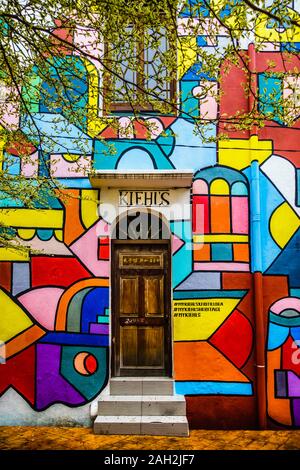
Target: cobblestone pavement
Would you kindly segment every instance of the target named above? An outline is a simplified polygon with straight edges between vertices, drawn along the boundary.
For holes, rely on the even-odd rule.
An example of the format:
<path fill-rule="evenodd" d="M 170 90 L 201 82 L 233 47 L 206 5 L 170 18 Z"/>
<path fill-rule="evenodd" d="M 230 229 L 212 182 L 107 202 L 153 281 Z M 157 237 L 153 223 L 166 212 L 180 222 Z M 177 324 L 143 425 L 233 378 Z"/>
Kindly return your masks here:
<path fill-rule="evenodd" d="M 91 429 L 87 428 L 53 427 L 29 427 L 0 427 L 0 450 L 135 450 L 139 449 L 152 450 L 270 450 L 300 450 L 300 430 L 286 431 L 255 431 L 249 430 L 223 431 L 191 430 L 189 438 L 152 436 L 120 436 L 94 435 Z"/>

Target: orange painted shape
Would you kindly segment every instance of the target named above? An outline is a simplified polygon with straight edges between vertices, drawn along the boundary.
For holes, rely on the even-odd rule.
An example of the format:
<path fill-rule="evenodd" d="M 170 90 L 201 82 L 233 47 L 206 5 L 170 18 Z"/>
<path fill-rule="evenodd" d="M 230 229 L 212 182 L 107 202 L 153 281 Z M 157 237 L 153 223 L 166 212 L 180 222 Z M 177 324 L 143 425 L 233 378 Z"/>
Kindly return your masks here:
<path fill-rule="evenodd" d="M 281 369 L 281 348 L 278 348 L 272 351 L 268 351 L 267 356 L 267 397 L 268 413 L 270 417 L 279 423 L 285 425 L 291 425 L 292 423 L 291 413 L 290 406 L 290 400 L 282 398 L 276 398 L 274 393 L 275 389 L 274 370 Z"/>
<path fill-rule="evenodd" d="M 80 194 L 79 190 L 63 190 L 61 191 L 65 196 L 63 202 L 65 206 L 64 236 L 63 240 L 68 246 L 83 233 L 87 230 L 82 225 L 80 217 Z"/>
<path fill-rule="evenodd" d="M 199 342 L 178 342 L 174 343 L 174 356 L 175 378 L 177 380 L 196 381 L 225 381 L 242 382 L 246 383 L 249 382 L 248 378 L 243 374 L 214 347 L 205 341 L 201 341 Z"/>
<path fill-rule="evenodd" d="M 69 303 L 70 301 L 76 293 L 87 287 L 91 287 L 108 286 L 109 284 L 109 280 L 100 278 L 91 278 L 89 279 L 82 280 L 74 284 L 64 293 L 60 299 L 58 306 L 56 318 L 55 329 L 57 331 L 65 331 L 66 329 L 67 312 Z"/>
<path fill-rule="evenodd" d="M 248 262 L 249 260 L 249 245 L 247 244 L 233 244 L 233 247 L 234 261 Z"/>
<path fill-rule="evenodd" d="M 34 325 L 29 328 L 18 335 L 0 347 L 0 357 L 4 357 L 7 359 L 25 349 L 32 344 L 45 335 L 45 331 L 37 325 Z"/>
<path fill-rule="evenodd" d="M 211 204 L 211 233 L 230 233 L 230 198 L 227 196 L 211 196 L 210 200 Z"/>
<path fill-rule="evenodd" d="M 194 244 L 193 248 L 194 252 L 194 261 L 210 261 L 211 259 L 211 249 L 210 251 L 211 245 L 209 244 Z"/>

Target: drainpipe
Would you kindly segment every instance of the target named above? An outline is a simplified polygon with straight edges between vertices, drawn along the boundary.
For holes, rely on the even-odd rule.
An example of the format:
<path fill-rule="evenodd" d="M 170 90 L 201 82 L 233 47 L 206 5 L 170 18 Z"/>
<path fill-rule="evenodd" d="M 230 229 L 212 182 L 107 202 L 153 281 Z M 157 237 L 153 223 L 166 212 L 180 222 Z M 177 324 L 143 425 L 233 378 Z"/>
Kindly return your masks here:
<path fill-rule="evenodd" d="M 253 274 L 254 292 L 254 299 L 255 311 L 254 311 L 255 325 L 256 372 L 257 406 L 257 412 L 259 429 L 266 429 L 267 425 L 267 413 L 266 406 L 267 400 L 266 385 L 265 348 L 266 340 L 264 318 L 263 291 L 262 262 L 261 229 L 260 181 L 259 176 L 259 161 L 253 160 L 252 143 L 250 144 L 250 160 L 251 164 L 250 183 L 250 206 L 251 214 L 250 218 L 251 226 L 251 257 Z M 254 110 L 256 106 L 255 98 L 257 94 L 256 55 L 254 44 L 250 44 L 248 50 L 249 57 L 250 85 L 254 95 L 249 94 L 249 110 Z M 250 134 L 258 136 L 257 125 L 253 125 Z"/>

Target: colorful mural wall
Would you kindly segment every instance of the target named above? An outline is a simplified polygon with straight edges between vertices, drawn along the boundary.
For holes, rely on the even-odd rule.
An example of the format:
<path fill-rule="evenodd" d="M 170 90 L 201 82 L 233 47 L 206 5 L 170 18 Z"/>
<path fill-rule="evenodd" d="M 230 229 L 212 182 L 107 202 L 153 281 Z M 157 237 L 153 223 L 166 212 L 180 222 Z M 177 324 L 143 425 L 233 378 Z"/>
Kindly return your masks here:
<path fill-rule="evenodd" d="M 179 13 L 178 28 L 190 52 L 187 59 L 178 53 L 178 65 L 181 113 L 176 116 L 149 116 L 144 119 L 154 124 L 149 140 L 146 126 L 130 115 L 120 116 L 120 131 L 101 118 L 99 97 L 96 91 L 102 78 L 99 62 L 89 62 L 67 52 L 65 59 L 74 63 L 74 70 L 81 69 L 80 97 L 75 104 L 83 109 L 93 109 L 80 126 L 69 122 L 63 109 L 51 110 L 44 105 L 42 91 L 38 104 L 33 100 L 28 89 L 22 91 L 34 122 L 27 115 L 9 114 L 6 123 L 21 130 L 32 150 L 30 162 L 22 160 L 20 148 L 2 146 L 4 163 L 12 174 L 21 174 L 32 180 L 38 175 L 53 175 L 65 188 L 57 191 L 57 197 L 45 195 L 45 203 L 29 209 L 9 197 L 1 197 L 0 222 L 10 225 L 24 245 L 36 250 L 30 253 L 0 247 L 0 288 L 1 309 L 0 324 L 1 356 L 7 359 L 0 367 L 0 424 L 42 423 L 89 423 L 88 407 L 106 385 L 109 374 L 109 240 L 110 226 L 96 211 L 101 192 L 91 187 L 87 174 L 91 168 L 117 170 L 192 169 L 194 173 L 191 220 L 170 220 L 173 237 L 173 289 L 174 361 L 177 392 L 186 395 L 189 422 L 195 427 L 257 427 L 257 393 L 254 273 L 262 274 L 268 427 L 300 427 L 300 273 L 299 269 L 300 241 L 300 175 L 299 120 L 297 115 L 288 127 L 279 119 L 268 120 L 268 111 L 275 108 L 276 100 L 288 93 L 288 85 L 299 68 L 299 57 L 285 60 L 283 52 L 291 47 L 299 51 L 300 31 L 291 38 L 287 31 L 279 32 L 268 25 L 258 31 L 265 44 L 263 50 L 255 53 L 257 77 L 256 86 L 262 96 L 261 111 L 266 117 L 264 127 L 248 131 L 212 124 L 204 130 L 207 138 L 227 131 L 229 139 L 209 143 L 193 132 L 195 126 L 189 116 L 211 118 L 234 115 L 238 110 L 248 109 L 249 103 L 243 87 L 248 78 L 238 65 L 231 67 L 220 82 L 201 71 L 201 61 L 192 46 L 199 43 L 207 53 L 215 54 L 215 45 L 209 35 L 191 36 L 188 28 L 189 10 Z M 283 78 L 272 78 L 266 72 L 271 59 Z M 48 137 L 38 148 L 33 145 L 38 129 Z M 201 88 L 209 82 L 212 93 L 199 99 Z M 220 104 L 215 101 L 214 92 L 219 85 L 222 90 Z M 229 38 L 220 34 L 216 39 L 219 49 Z M 81 31 L 75 32 L 71 41 L 83 42 Z M 251 53 L 251 43 L 242 48 L 245 56 Z M 115 153 L 107 154 L 107 143 L 114 145 Z M 279 47 L 268 41 L 275 35 Z M 206 23 L 212 22 L 208 11 Z"/>

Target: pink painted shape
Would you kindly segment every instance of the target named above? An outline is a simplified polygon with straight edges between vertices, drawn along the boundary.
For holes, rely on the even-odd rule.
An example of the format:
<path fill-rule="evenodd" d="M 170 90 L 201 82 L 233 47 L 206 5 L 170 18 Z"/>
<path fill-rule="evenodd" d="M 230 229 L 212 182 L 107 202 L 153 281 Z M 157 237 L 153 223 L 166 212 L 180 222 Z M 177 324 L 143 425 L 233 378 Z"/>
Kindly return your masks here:
<path fill-rule="evenodd" d="M 232 229 L 234 234 L 248 234 L 248 198 L 241 196 L 234 196 L 231 198 L 232 216 Z"/>
<path fill-rule="evenodd" d="M 292 371 L 288 371 L 288 397 L 295 397 L 299 398 L 300 396 L 300 378 Z"/>
<path fill-rule="evenodd" d="M 149 118 L 144 121 L 151 123 L 150 130 L 152 140 L 153 139 L 157 138 L 164 130 L 164 128 L 160 120 L 156 118 Z"/>
<path fill-rule="evenodd" d="M 201 81 L 200 86 L 195 88 L 192 92 L 199 93 L 201 97 L 201 90 L 205 91 L 207 95 L 203 98 L 200 97 L 200 117 L 204 119 L 216 119 L 217 117 L 218 105 L 216 101 L 217 89 L 217 85 L 218 84 L 206 81 Z"/>
<path fill-rule="evenodd" d="M 57 306 L 60 298 L 63 293 L 64 293 L 64 289 L 53 287 L 44 287 L 33 289 L 27 293 L 21 294 L 18 298 L 19 302 L 23 305 L 39 324 L 43 327 L 49 330 L 54 330 Z"/>
<path fill-rule="evenodd" d="M 197 271 L 227 271 L 248 272 L 249 270 L 249 264 L 247 263 L 217 262 L 198 262 L 194 263 L 194 270 Z"/>
<path fill-rule="evenodd" d="M 38 158 L 39 160 L 38 152 L 36 152 L 31 155 L 25 159 L 21 159 L 21 174 L 26 177 L 30 178 L 32 177 L 36 177 L 38 174 Z"/>
<path fill-rule="evenodd" d="M 174 254 L 184 245 L 184 241 L 175 235 L 173 235 L 172 238 L 172 254 Z"/>
<path fill-rule="evenodd" d="M 134 138 L 134 131 L 131 119 L 128 117 L 124 117 L 126 116 L 119 118 L 119 138 Z"/>
<path fill-rule="evenodd" d="M 51 170 L 51 174 L 55 177 L 86 177 L 91 168 L 91 156 L 80 156 L 78 160 L 74 162 L 69 162 L 64 159 L 62 155 L 54 154 L 50 157 Z"/>
<path fill-rule="evenodd" d="M 276 314 L 280 314 L 283 310 L 288 309 L 292 309 L 300 312 L 300 299 L 295 297 L 286 297 L 275 302 L 271 307 L 271 311 Z"/>
<path fill-rule="evenodd" d="M 98 260 L 98 237 L 103 236 L 109 236 L 109 226 L 105 221 L 101 220 L 95 224 L 76 241 L 72 244 L 69 248 L 80 260 L 89 271 L 91 271 L 93 275 L 101 277 L 109 277 L 109 261 Z"/>
<path fill-rule="evenodd" d="M 193 186 L 193 194 L 197 194 L 202 195 L 208 194 L 208 187 L 207 183 L 203 180 L 199 179 L 199 180 L 194 181 Z"/>

